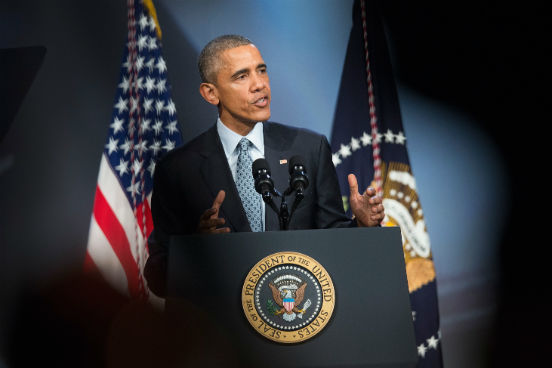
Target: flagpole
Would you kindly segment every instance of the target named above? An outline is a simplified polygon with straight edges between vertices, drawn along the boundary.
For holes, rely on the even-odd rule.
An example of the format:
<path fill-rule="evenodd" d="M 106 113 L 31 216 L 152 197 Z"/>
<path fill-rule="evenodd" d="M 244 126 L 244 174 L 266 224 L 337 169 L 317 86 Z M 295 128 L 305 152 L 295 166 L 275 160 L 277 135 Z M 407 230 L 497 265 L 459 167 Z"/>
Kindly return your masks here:
<path fill-rule="evenodd" d="M 366 79 L 368 87 L 368 96 L 372 144 L 372 148 L 374 172 L 374 181 L 376 194 L 382 195 L 383 191 L 381 165 L 381 159 L 379 143 L 376 111 L 375 102 L 369 56 L 368 45 L 367 23 L 366 18 L 366 7 L 365 0 L 361 0 L 361 11 L 363 34 L 366 65 Z"/>

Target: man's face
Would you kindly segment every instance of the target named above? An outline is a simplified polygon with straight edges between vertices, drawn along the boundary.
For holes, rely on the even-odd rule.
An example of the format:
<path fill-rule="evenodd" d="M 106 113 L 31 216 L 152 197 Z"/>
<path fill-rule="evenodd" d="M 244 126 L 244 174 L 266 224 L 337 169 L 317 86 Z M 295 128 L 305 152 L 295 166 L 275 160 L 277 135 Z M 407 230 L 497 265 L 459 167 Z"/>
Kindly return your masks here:
<path fill-rule="evenodd" d="M 231 128 L 247 126 L 252 127 L 256 122 L 269 120 L 270 114 L 270 102 L 271 98 L 269 80 L 266 66 L 259 51 L 254 45 L 250 44 L 226 50 L 221 55 L 221 67 L 216 76 L 215 88 L 219 103 L 219 112 L 221 120 Z"/>

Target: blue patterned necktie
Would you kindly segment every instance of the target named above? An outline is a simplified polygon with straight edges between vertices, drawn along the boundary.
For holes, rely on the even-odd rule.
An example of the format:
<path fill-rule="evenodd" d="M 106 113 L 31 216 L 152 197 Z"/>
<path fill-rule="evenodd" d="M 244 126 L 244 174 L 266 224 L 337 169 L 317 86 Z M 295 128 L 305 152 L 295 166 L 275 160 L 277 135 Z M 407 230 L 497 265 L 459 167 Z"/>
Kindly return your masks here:
<path fill-rule="evenodd" d="M 251 228 L 253 232 L 262 232 L 262 221 L 261 210 L 262 208 L 261 195 L 256 192 L 254 186 L 254 180 L 252 174 L 252 160 L 249 153 L 249 147 L 251 143 L 247 138 L 242 138 L 239 143 L 238 147 L 239 151 L 238 155 L 237 166 L 236 185 L 243 207 L 245 211 Z"/>

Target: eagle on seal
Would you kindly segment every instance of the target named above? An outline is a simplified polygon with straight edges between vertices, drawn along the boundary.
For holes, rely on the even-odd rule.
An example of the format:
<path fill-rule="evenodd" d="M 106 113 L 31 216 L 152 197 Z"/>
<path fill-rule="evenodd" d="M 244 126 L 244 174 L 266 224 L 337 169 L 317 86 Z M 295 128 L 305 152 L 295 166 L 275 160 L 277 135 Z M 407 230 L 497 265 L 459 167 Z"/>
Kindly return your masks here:
<path fill-rule="evenodd" d="M 281 309 L 274 314 L 279 315 L 285 313 L 289 315 L 296 313 L 304 313 L 305 309 L 300 309 L 296 306 L 300 304 L 304 300 L 305 289 L 308 283 L 304 282 L 295 290 L 295 292 L 291 289 L 284 289 L 281 291 L 273 284 L 275 283 L 270 282 L 269 285 L 271 289 L 273 297 L 276 303 Z"/>

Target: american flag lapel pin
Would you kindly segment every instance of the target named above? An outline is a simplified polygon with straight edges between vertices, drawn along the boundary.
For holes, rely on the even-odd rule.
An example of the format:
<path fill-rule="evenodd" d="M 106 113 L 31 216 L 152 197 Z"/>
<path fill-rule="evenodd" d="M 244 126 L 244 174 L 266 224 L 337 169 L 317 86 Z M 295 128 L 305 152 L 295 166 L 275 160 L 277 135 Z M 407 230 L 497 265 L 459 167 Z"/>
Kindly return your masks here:
<path fill-rule="evenodd" d="M 288 162 L 287 159 L 280 159 L 279 163 L 282 164 L 286 164 Z"/>

